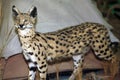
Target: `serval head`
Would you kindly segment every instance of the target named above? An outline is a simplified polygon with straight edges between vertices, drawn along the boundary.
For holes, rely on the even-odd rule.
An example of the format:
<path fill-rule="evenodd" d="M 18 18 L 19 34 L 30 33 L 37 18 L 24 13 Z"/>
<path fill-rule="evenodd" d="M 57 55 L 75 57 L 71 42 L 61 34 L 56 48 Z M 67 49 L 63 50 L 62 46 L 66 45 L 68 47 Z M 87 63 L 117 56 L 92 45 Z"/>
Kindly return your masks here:
<path fill-rule="evenodd" d="M 34 30 L 36 21 L 37 15 L 37 8 L 36 7 L 32 7 L 27 13 L 22 13 L 15 7 L 17 6 L 13 6 L 12 9 L 14 24 L 14 25 L 16 28 L 19 35 L 24 36 L 30 36 L 34 34 L 35 28 Z"/>

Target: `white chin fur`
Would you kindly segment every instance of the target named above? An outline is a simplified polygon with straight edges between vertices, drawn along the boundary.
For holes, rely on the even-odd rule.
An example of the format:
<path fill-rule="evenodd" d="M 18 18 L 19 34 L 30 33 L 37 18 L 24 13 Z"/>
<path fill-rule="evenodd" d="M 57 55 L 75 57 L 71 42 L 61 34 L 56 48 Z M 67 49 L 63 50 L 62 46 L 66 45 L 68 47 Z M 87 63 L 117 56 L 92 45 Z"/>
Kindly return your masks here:
<path fill-rule="evenodd" d="M 20 35 L 24 35 L 23 36 L 28 34 L 33 26 L 29 24 L 24 26 L 23 27 L 23 28 L 18 27 L 20 26 L 16 26 L 14 27 L 19 28 L 19 31 Z"/>
<path fill-rule="evenodd" d="M 27 29 L 27 28 L 23 30 L 20 30 L 20 34 L 23 35 L 25 35 L 29 33 L 30 29 Z"/>
<path fill-rule="evenodd" d="M 33 26 L 29 24 L 25 26 L 27 27 L 25 28 L 32 28 Z"/>

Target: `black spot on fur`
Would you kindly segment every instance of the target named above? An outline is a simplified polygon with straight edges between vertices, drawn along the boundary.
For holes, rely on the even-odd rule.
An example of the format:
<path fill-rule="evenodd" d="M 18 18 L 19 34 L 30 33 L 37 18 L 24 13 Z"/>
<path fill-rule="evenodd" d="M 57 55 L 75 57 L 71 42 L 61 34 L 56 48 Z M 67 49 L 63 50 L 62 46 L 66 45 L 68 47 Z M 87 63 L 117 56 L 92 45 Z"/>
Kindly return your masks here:
<path fill-rule="evenodd" d="M 38 36 L 40 36 L 40 34 L 38 33 L 35 34 Z"/>
<path fill-rule="evenodd" d="M 42 73 L 46 73 L 46 71 L 42 71 Z"/>
<path fill-rule="evenodd" d="M 104 38 L 103 36 L 102 40 L 106 39 Z"/>
<path fill-rule="evenodd" d="M 70 51 L 69 48 L 66 52 L 68 53 Z"/>
<path fill-rule="evenodd" d="M 37 65 L 37 62 L 34 62 L 35 65 Z"/>
<path fill-rule="evenodd" d="M 47 42 L 47 40 L 41 36 L 41 37 L 45 42 L 46 44 Z"/>
<path fill-rule="evenodd" d="M 38 44 L 34 43 L 35 46 Z"/>
<path fill-rule="evenodd" d="M 77 47 L 73 46 L 73 50 L 74 49 Z"/>
<path fill-rule="evenodd" d="M 43 65 L 45 62 L 42 62 Z"/>
<path fill-rule="evenodd" d="M 106 52 L 110 49 L 106 48 L 108 49 L 105 49 L 105 53 Z"/>
<path fill-rule="evenodd" d="M 33 47 L 33 50 L 35 50 L 35 47 Z"/>
<path fill-rule="evenodd" d="M 56 48 L 59 48 L 57 45 Z"/>
<path fill-rule="evenodd" d="M 60 51 L 56 50 L 55 50 L 56 53 Z"/>
<path fill-rule="evenodd" d="M 105 58 L 107 58 L 107 59 L 112 57 L 114 55 L 111 54 Z"/>
<path fill-rule="evenodd" d="M 47 37 L 49 36 L 45 37 L 50 40 L 53 40 L 54 42 L 55 39 L 51 37 Z"/>
<path fill-rule="evenodd" d="M 60 43 L 58 42 L 60 41 L 56 41 L 56 44 Z"/>
<path fill-rule="evenodd" d="M 29 62 L 27 63 L 33 62 L 29 59 L 25 61 Z"/>
<path fill-rule="evenodd" d="M 39 62 L 40 60 L 40 58 L 38 57 Z"/>
<path fill-rule="evenodd" d="M 59 51 L 62 53 L 64 53 L 64 51 L 62 50 Z"/>
<path fill-rule="evenodd" d="M 75 49 L 75 53 L 78 53 L 79 52 L 78 48 L 76 51 Z"/>
<path fill-rule="evenodd" d="M 93 27 L 93 29 L 97 29 L 97 27 Z"/>
<path fill-rule="evenodd" d="M 40 40 L 36 38 L 35 38 L 38 42 Z"/>
<path fill-rule="evenodd" d="M 98 50 L 95 50 L 95 52 L 98 52 Z"/>
<path fill-rule="evenodd" d="M 29 69 L 30 71 L 34 71 L 35 72 L 37 68 L 35 67 L 30 67 Z"/>
<path fill-rule="evenodd" d="M 70 54 L 71 55 L 73 55 L 72 51 Z"/>
<path fill-rule="evenodd" d="M 48 44 L 48 47 L 52 49 L 54 49 L 54 47 L 52 47 L 52 46 Z"/>
<path fill-rule="evenodd" d="M 44 56 L 44 53 L 42 51 L 41 56 Z"/>
<path fill-rule="evenodd" d="M 104 45 L 101 45 L 102 48 L 104 48 Z"/>
<path fill-rule="evenodd" d="M 35 54 L 36 57 L 39 57 L 37 56 L 39 55 Z"/>
<path fill-rule="evenodd" d="M 33 55 L 33 52 L 28 52 L 28 54 Z"/>
<path fill-rule="evenodd" d="M 60 46 L 62 46 L 62 43 L 59 43 Z"/>
<path fill-rule="evenodd" d="M 38 54 L 40 54 L 40 51 L 38 51 Z"/>
<path fill-rule="evenodd" d="M 32 46 L 30 45 L 27 47 L 30 48 Z"/>
<path fill-rule="evenodd" d="M 99 50 L 100 49 L 103 47 L 99 46 Z"/>
<path fill-rule="evenodd" d="M 96 40 L 97 44 L 99 41 L 100 40 Z"/>
<path fill-rule="evenodd" d="M 106 53 L 105 51 L 104 55 L 108 54 Z"/>
<path fill-rule="evenodd" d="M 43 65 L 40 67 L 38 68 L 42 69 L 46 67 L 46 63 L 45 65 Z"/>
<path fill-rule="evenodd" d="M 98 35 L 98 39 L 99 38 L 102 36 Z"/>
<path fill-rule="evenodd" d="M 103 53 L 105 51 L 100 51 L 100 53 Z"/>
<path fill-rule="evenodd" d="M 102 54 L 97 54 L 98 57 L 102 56 L 100 55 Z"/>
<path fill-rule="evenodd" d="M 38 44 L 40 45 L 38 46 L 43 47 L 41 43 Z"/>

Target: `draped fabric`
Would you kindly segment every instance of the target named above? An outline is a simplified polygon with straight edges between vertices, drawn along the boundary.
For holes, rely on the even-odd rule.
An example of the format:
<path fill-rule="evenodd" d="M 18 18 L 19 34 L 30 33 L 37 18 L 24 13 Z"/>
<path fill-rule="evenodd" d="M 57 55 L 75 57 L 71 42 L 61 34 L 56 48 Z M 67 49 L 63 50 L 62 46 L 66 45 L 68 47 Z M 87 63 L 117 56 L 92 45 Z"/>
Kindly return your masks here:
<path fill-rule="evenodd" d="M 0 0 L 0 29 L 1 31 L 1 27 L 2 19 L 2 0 Z M 2 50 L 0 47 L 0 54 Z M 1 38 L 0 41 L 1 43 Z M 0 56 L 1 58 L 1 53 Z M 1 79 L 1 78 L 0 77 L 0 79 Z"/>
<path fill-rule="evenodd" d="M 39 32 L 46 33 L 44 32 L 49 32 L 64 28 L 65 27 L 76 25 L 77 25 L 84 22 L 95 22 L 100 23 L 105 25 L 108 30 L 112 29 L 112 26 L 110 25 L 106 22 L 97 8 L 94 2 L 90 0 L 3 0 L 3 11 L 4 15 L 3 19 L 3 23 L 0 29 L 0 46 L 1 52 L 3 55 L 3 57 L 7 58 L 15 54 L 21 53 L 22 51 L 18 37 L 16 34 L 12 18 L 12 6 L 14 5 L 22 12 L 27 12 L 32 6 L 36 6 L 37 8 L 38 14 L 36 27 L 36 31 Z M 111 39 L 113 41 L 120 41 L 113 35 L 110 31 Z"/>

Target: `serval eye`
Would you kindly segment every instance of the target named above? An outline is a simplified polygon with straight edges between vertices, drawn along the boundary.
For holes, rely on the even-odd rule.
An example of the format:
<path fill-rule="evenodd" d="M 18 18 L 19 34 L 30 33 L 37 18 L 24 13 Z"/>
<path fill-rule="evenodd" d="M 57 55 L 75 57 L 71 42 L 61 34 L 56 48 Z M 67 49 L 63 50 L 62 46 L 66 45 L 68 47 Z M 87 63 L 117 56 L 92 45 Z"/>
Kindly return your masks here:
<path fill-rule="evenodd" d="M 27 22 L 27 20 L 24 20 L 24 22 Z"/>
<path fill-rule="evenodd" d="M 15 19 L 17 20 L 15 21 L 20 22 L 20 19 L 18 18 Z"/>

